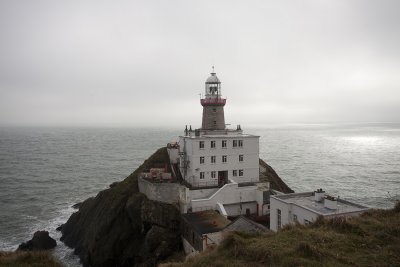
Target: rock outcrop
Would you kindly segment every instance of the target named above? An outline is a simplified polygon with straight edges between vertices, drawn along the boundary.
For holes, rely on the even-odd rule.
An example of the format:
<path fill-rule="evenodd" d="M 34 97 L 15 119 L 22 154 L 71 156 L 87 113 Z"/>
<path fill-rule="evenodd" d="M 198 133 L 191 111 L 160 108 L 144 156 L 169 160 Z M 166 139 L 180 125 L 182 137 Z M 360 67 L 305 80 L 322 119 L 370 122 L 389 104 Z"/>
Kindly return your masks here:
<path fill-rule="evenodd" d="M 24 243 L 20 244 L 17 250 L 20 251 L 45 250 L 48 250 L 54 248 L 57 244 L 55 240 L 48 235 L 50 234 L 46 231 L 38 231 L 36 232 L 35 232 L 32 239 Z"/>
<path fill-rule="evenodd" d="M 165 147 L 158 150 L 133 173 L 122 182 L 114 183 L 107 189 L 99 193 L 96 197 L 85 200 L 80 206 L 78 211 L 73 214 L 61 229 L 62 233 L 62 241 L 67 245 L 75 249 L 75 253 L 79 256 L 84 266 L 152 266 L 178 252 L 182 251 L 180 233 L 180 213 L 174 205 L 151 201 L 138 191 L 137 177 L 144 170 L 158 164 L 163 165 L 168 162 L 168 154 Z M 276 177 L 270 182 L 281 181 L 275 173 Z"/>
<path fill-rule="evenodd" d="M 137 178 L 139 173 L 153 165 L 168 162 L 168 155 L 165 147 L 157 151 L 134 172 L 122 182 L 113 184 L 110 188 L 100 192 L 96 197 L 87 199 L 80 205 L 79 210 L 72 215 L 62 228 L 62 241 L 67 245 L 75 249 L 75 253 L 79 256 L 83 266 L 153 266 L 159 261 L 181 250 L 179 226 L 180 214 L 176 207 L 172 205 L 150 201 L 138 191 Z"/>
<path fill-rule="evenodd" d="M 279 176 L 271 166 L 267 164 L 264 160 L 261 159 L 259 160 L 260 164 L 260 180 L 267 181 L 270 183 L 270 188 L 284 193 L 294 193 L 294 192 Z"/>

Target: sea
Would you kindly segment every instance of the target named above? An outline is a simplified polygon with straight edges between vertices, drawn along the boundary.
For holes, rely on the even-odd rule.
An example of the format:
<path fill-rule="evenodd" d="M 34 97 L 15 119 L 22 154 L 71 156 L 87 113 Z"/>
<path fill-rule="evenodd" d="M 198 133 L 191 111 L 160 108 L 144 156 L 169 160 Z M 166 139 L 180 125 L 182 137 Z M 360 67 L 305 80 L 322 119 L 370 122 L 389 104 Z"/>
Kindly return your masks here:
<path fill-rule="evenodd" d="M 65 266 L 80 266 L 79 259 L 74 255 L 72 250 L 59 241 L 60 235 L 55 229 L 67 220 L 74 211 L 73 205 L 95 195 L 101 190 L 108 188 L 111 183 L 122 180 L 135 170 L 146 159 L 159 148 L 183 134 L 183 129 L 173 128 L 0 128 L 0 250 L 15 250 L 19 244 L 30 239 L 35 231 L 46 229 L 58 244 L 53 253 Z M 260 157 L 273 167 L 283 180 L 296 192 L 309 191 L 322 188 L 332 195 L 375 208 L 391 208 L 400 198 L 400 124 L 336 124 L 278 125 L 266 127 L 244 127 L 244 132 L 260 136 Z"/>

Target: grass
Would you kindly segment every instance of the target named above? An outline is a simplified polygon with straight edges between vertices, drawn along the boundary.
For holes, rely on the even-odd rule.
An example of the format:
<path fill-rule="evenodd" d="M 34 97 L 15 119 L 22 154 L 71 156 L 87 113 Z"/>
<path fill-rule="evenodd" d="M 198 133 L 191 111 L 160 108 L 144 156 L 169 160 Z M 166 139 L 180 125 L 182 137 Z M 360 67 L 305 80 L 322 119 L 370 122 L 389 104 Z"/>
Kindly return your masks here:
<path fill-rule="evenodd" d="M 220 246 L 202 253 L 181 263 L 170 263 L 164 265 L 174 267 L 183 266 L 187 267 L 204 266 L 300 266 L 400 266 L 400 204 L 397 204 L 393 210 L 372 210 L 359 217 L 347 219 L 343 218 L 336 218 L 329 220 L 320 219 L 310 226 L 294 225 L 287 226 L 277 233 L 269 233 L 254 235 L 239 233 L 228 234 Z"/>
<path fill-rule="evenodd" d="M 61 267 L 62 265 L 57 261 L 53 257 L 49 252 L 43 251 L 23 252 L 17 251 L 19 252 L 0 252 L 0 266 L 3 267 Z"/>

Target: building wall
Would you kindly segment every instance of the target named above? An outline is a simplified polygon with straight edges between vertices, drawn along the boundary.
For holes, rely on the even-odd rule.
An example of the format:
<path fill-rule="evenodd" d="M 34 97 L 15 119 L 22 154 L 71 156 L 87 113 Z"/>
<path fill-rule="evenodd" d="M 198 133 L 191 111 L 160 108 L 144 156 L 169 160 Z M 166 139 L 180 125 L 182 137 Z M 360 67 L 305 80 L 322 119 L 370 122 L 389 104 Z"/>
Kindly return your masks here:
<path fill-rule="evenodd" d="M 138 178 L 138 183 L 139 191 L 147 196 L 148 199 L 171 204 L 176 204 L 180 203 L 180 200 L 185 199 L 185 191 L 186 191 L 185 187 L 179 184 L 175 183 L 154 183 L 147 181 L 142 178 Z"/>
<path fill-rule="evenodd" d="M 296 205 L 291 205 L 291 214 L 289 214 L 289 223 L 296 223 L 295 216 L 296 214 L 297 218 L 297 222 L 303 225 L 314 222 L 317 219 L 319 215 L 309 210 L 308 210 Z"/>
<path fill-rule="evenodd" d="M 306 225 L 315 222 L 321 214 L 312 211 L 306 208 L 293 204 L 284 202 L 271 196 L 270 201 L 270 229 L 274 231 L 278 231 L 278 224 L 277 226 L 278 217 L 277 210 L 280 209 L 281 211 L 281 225 L 282 227 L 287 224 L 296 223 L 295 217 L 297 217 L 297 221 L 299 224 Z M 364 209 L 359 211 L 350 212 L 342 213 L 338 213 L 323 215 L 323 217 L 327 219 L 335 217 L 348 217 L 357 216 L 366 211 Z"/>
<path fill-rule="evenodd" d="M 185 254 L 189 257 L 195 256 L 195 255 L 199 254 L 199 251 L 198 251 L 183 237 L 182 237 L 182 242 Z"/>
<path fill-rule="evenodd" d="M 270 199 L 270 229 L 274 231 L 278 231 L 278 214 L 277 209 L 281 210 L 281 227 L 285 226 L 284 225 L 289 223 L 289 205 L 272 197 Z"/>
<path fill-rule="evenodd" d="M 253 202 L 249 203 L 241 203 L 243 204 L 238 203 L 229 205 L 224 205 L 224 207 L 226 211 L 229 216 L 235 216 L 244 215 L 246 214 L 246 210 L 249 209 L 251 214 L 256 214 L 257 210 L 257 203 Z"/>
<path fill-rule="evenodd" d="M 217 203 L 225 204 L 232 204 L 256 201 L 256 194 L 257 186 L 238 187 L 238 184 L 234 183 L 229 183 L 231 184 L 227 184 L 220 188 L 214 194 L 207 198 L 199 199 L 192 199 L 191 204 L 192 210 L 193 212 L 208 209 L 216 209 Z M 231 214 L 227 211 L 229 216 Z"/>
<path fill-rule="evenodd" d="M 199 199 L 208 198 L 212 195 L 217 191 L 220 189 L 218 188 L 207 188 L 209 189 L 204 189 L 190 190 L 189 193 L 189 199 L 190 201 L 194 199 Z"/>
<path fill-rule="evenodd" d="M 192 225 L 186 221 L 184 220 L 183 220 L 181 225 L 183 226 L 181 227 L 182 233 L 182 237 L 189 243 L 191 247 L 197 251 L 200 251 L 200 253 L 203 249 L 203 236 L 199 234 L 194 230 Z"/>
<path fill-rule="evenodd" d="M 222 242 L 223 238 L 223 236 L 222 232 L 216 232 L 212 233 L 208 233 L 203 235 L 203 250 L 204 250 L 209 246 L 214 245 L 218 245 Z"/>
<path fill-rule="evenodd" d="M 194 138 L 188 137 L 180 137 L 180 142 L 181 152 L 186 150 L 186 160 L 189 162 L 185 179 L 193 185 L 205 186 L 210 185 L 217 185 L 218 181 L 218 172 L 214 178 L 211 177 L 211 171 L 228 171 L 228 178 L 238 183 L 247 182 L 259 182 L 259 136 L 227 136 L 202 136 Z M 243 142 L 243 147 L 233 147 L 234 140 Z M 227 141 L 226 149 L 222 147 L 223 139 Z M 211 163 L 211 156 L 215 156 L 217 162 Z M 211 141 L 215 141 L 216 147 L 211 149 Z M 200 141 L 204 142 L 204 149 L 200 148 Z M 200 172 L 204 172 L 204 179 L 200 179 Z M 227 156 L 227 161 L 223 163 L 222 156 Z M 239 155 L 243 155 L 243 161 L 239 162 Z M 204 157 L 204 163 L 200 163 L 200 157 Z M 237 176 L 233 176 L 233 170 L 237 170 Z M 243 176 L 239 176 L 239 170 L 243 170 Z M 181 167 L 183 167 L 184 161 L 182 156 L 181 161 Z"/>

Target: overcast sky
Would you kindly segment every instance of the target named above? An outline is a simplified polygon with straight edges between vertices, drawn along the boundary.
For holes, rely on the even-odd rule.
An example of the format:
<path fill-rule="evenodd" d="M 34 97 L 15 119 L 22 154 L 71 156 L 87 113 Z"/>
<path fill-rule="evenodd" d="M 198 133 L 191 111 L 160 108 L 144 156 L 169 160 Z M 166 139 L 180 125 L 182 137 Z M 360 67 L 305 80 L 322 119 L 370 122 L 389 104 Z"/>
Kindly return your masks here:
<path fill-rule="evenodd" d="M 222 94 L 228 98 L 225 110 L 226 123 L 265 126 L 278 123 L 400 122 L 400 1 L 368 0 L 218 1 L 98 1 L 68 0 L 62 1 L 0 0 L 0 125 L 59 126 L 183 126 L 189 124 L 200 127 L 202 107 L 199 102 L 199 93 L 204 93 L 204 85 L 213 64 L 222 84 Z"/>

